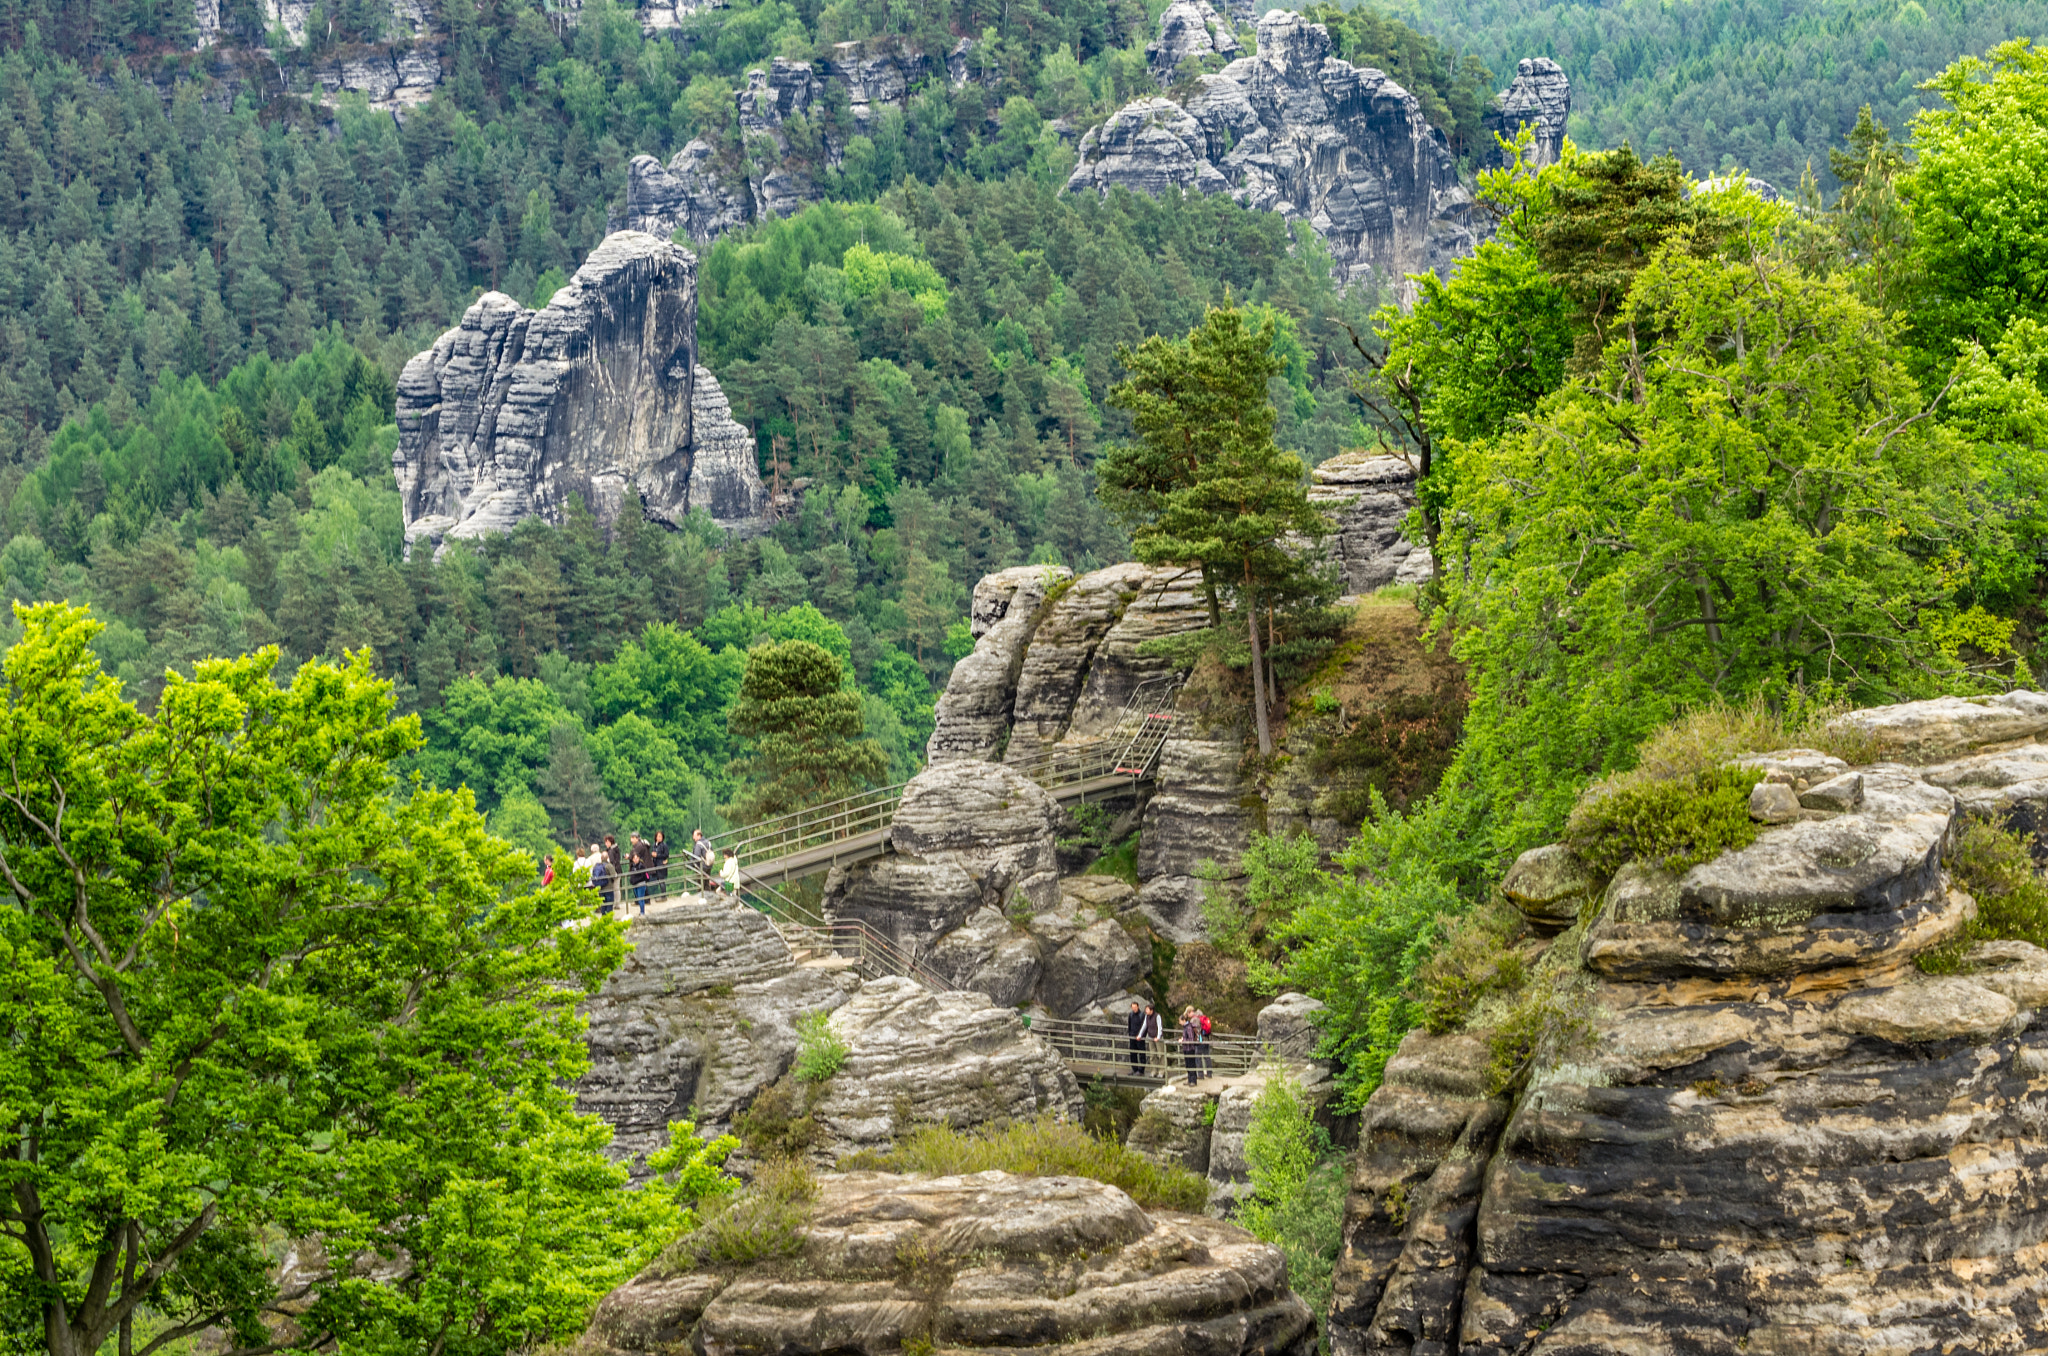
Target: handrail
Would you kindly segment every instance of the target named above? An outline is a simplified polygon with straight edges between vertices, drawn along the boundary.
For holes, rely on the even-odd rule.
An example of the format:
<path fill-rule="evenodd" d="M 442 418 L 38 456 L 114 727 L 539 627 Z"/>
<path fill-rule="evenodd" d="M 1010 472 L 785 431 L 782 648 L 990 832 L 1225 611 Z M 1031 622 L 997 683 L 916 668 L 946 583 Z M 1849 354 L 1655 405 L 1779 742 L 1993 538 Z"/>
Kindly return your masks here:
<path fill-rule="evenodd" d="M 1148 776 L 1178 718 L 1169 706 L 1182 681 L 1176 674 L 1141 682 L 1128 697 L 1117 723 L 1107 734 L 1084 744 L 1052 744 L 1009 766 L 1052 790 L 1104 776 L 1125 776 L 1135 782 Z M 744 862 L 772 859 L 806 848 L 887 830 L 909 782 L 873 789 L 767 819 L 708 839 L 717 849 L 731 848 Z"/>

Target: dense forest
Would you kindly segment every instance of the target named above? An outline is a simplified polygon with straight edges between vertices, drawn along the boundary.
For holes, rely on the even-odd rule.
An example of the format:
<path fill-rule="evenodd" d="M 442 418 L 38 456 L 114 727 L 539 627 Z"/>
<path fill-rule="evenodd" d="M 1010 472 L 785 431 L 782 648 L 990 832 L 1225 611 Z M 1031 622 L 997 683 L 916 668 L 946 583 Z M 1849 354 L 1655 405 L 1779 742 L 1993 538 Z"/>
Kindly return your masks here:
<path fill-rule="evenodd" d="M 1921 87 L 1957 58 L 2014 38 L 2048 33 L 2048 7 L 2033 0 L 2006 0 L 1986 5 L 1934 0 L 1730 0 L 1676 5 L 1654 0 L 1462 0 L 1425 4 L 1395 0 L 1389 10 L 1494 69 L 1511 73 L 1520 57 L 1551 56 L 1566 69 L 1574 92 L 1570 134 L 1589 149 L 1629 142 L 1643 155 L 1675 154 L 1695 176 L 1742 169 L 1792 193 L 1809 167 L 1826 193 L 1838 188 L 1827 154 L 1853 126 L 1860 106 L 1869 105 L 1884 123 L 1897 130 L 1937 100 Z"/>

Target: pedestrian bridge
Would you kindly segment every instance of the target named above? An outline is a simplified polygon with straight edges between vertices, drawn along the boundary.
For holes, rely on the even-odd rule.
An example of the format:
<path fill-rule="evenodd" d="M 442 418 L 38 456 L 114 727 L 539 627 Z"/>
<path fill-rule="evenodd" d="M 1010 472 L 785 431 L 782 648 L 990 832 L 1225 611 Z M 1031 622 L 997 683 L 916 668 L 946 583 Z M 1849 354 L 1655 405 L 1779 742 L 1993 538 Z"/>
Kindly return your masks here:
<path fill-rule="evenodd" d="M 783 884 L 845 864 L 878 856 L 890 851 L 890 828 L 908 781 L 801 810 L 710 838 L 717 853 L 732 848 L 746 877 L 757 882 Z M 1176 677 L 1150 680 L 1133 691 L 1109 734 L 1083 743 L 1052 745 L 1030 758 L 1007 765 L 1042 786 L 1062 804 L 1094 801 L 1126 794 L 1154 775 L 1160 752 L 1181 719 L 1173 708 L 1182 680 Z"/>

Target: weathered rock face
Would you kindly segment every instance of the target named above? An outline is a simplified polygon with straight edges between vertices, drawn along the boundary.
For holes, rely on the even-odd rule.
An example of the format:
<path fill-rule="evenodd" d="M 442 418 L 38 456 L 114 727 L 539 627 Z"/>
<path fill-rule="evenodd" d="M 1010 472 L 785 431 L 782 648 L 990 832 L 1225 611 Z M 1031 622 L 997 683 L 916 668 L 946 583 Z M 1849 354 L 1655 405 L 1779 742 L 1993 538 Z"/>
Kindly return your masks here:
<path fill-rule="evenodd" d="M 976 585 L 970 608 L 970 629 L 977 642 L 973 651 L 959 660 L 936 706 L 934 731 L 927 744 L 927 757 L 931 763 L 959 759 L 986 759 L 996 752 L 1007 737 L 1024 650 L 1043 617 L 1040 611 L 1050 590 L 1074 577 L 1064 567 L 1022 566 L 987 576 Z"/>
<path fill-rule="evenodd" d="M 1556 163 L 1560 156 L 1571 106 L 1570 84 L 1562 68 L 1548 57 L 1521 59 L 1516 76 L 1507 90 L 1497 96 L 1482 120 L 1494 164 L 1503 161 L 1493 135 L 1514 141 L 1521 126 L 1529 124 L 1535 139 L 1530 165 L 1540 167 Z"/>
<path fill-rule="evenodd" d="M 1240 732 L 1229 729 L 1209 738 L 1195 734 L 1169 740 L 1161 752 L 1154 795 L 1148 804 L 1139 846 L 1137 868 L 1144 885 L 1139 894 L 1145 914 L 1159 933 L 1179 945 L 1207 936 L 1202 907 L 1207 882 L 1196 875 L 1200 862 L 1209 861 L 1222 873 L 1220 884 L 1232 883 L 1256 822 L 1244 804 L 1251 792 L 1242 773 L 1243 743 Z"/>
<path fill-rule="evenodd" d="M 892 855 L 833 870 L 822 901 L 829 916 L 860 919 L 917 956 L 986 907 L 1004 913 L 1050 908 L 1058 898 L 1055 839 L 1058 806 L 1043 788 L 1008 767 L 993 763 L 956 761 L 931 765 L 907 786 L 891 827 Z"/>
<path fill-rule="evenodd" d="M 726 232 L 746 223 L 751 214 L 748 198 L 730 192 L 720 175 L 711 145 L 696 138 L 672 156 L 666 167 L 651 155 L 636 156 L 628 165 L 626 214 L 620 228 L 651 234 L 667 240 L 679 231 L 704 246 Z"/>
<path fill-rule="evenodd" d="M 1416 505 L 1416 473 L 1407 461 L 1399 457 L 1352 451 L 1330 459 L 1312 469 L 1309 501 L 1330 519 L 1335 529 L 1328 541 L 1329 552 L 1349 593 L 1362 594 L 1393 584 L 1420 584 L 1434 577 L 1428 549 L 1413 545 L 1403 533 L 1405 520 Z"/>
<path fill-rule="evenodd" d="M 794 1025 L 799 1016 L 843 1005 L 858 988 L 858 978 L 845 970 L 797 967 L 784 941 L 764 916 L 746 908 L 715 902 L 699 905 L 676 905 L 632 922 L 628 935 L 635 949 L 587 1006 L 591 1068 L 577 1086 L 579 1109 L 599 1115 L 614 1127 L 613 1152 L 637 1161 L 665 1141 L 668 1122 L 692 1117 L 706 1133 L 725 1131 L 738 1111 L 790 1069 L 798 1046 Z"/>
<path fill-rule="evenodd" d="M 2028 1351 L 2048 1346 L 2048 1172 L 2048 953 L 2019 941 L 1978 944 L 1957 974 L 1926 975 L 1912 961 L 1973 914 L 1942 864 L 1960 815 L 1970 808 L 2031 828 L 2028 773 L 2048 765 L 2048 697 L 2027 693 L 1975 702 L 1946 700 L 1854 713 L 1841 726 L 1903 761 L 1849 766 L 1810 749 L 1744 759 L 1792 799 L 1793 816 L 1681 876 L 1631 865 L 1598 893 L 1598 915 L 1549 944 L 1576 988 L 1555 989 L 1585 1023 L 1586 1039 L 1566 1043 L 1515 1092 L 1495 1090 L 1485 1030 L 1407 1038 L 1366 1111 L 1331 1324 L 1336 1353 Z M 1561 923 L 1588 887 L 1552 860 L 1523 858 L 1507 893 L 1534 918 Z M 1983 794 L 1972 808 L 1949 785 Z"/>
<path fill-rule="evenodd" d="M 1192 57 L 1201 62 L 1213 57 L 1228 59 L 1237 56 L 1241 49 L 1231 24 L 1204 0 L 1174 0 L 1160 16 L 1158 36 L 1145 50 L 1148 68 L 1162 89 L 1172 85 L 1183 62 Z"/>
<path fill-rule="evenodd" d="M 745 521 L 765 500 L 745 433 L 731 423 L 722 394 L 695 360 L 695 260 L 686 250 L 643 233 L 621 232 L 607 237 L 545 309 L 533 311 L 499 293 L 488 293 L 469 308 L 461 324 L 407 364 L 398 383 L 399 445 L 393 457 L 409 547 L 506 531 L 528 516 L 559 523 L 571 495 L 579 496 L 603 524 L 614 521 L 635 491 L 655 519 L 676 523 L 693 507 L 693 491 L 705 508 Z M 702 412 L 705 442 L 692 439 L 696 413 Z"/>
<path fill-rule="evenodd" d="M 1077 1178 L 1023 1178 L 991 1171 L 971 1176 L 925 1179 L 866 1173 L 826 1176 L 794 1266 L 636 1278 L 604 1299 L 576 1351 L 582 1356 L 673 1350 L 779 1353 L 783 1356 L 860 1356 L 917 1349 L 1058 1351 L 1076 1356 L 1306 1356 L 1315 1350 L 1315 1328 L 1306 1306 L 1289 1289 L 1280 1251 L 1230 1225 L 1196 1216 L 1142 1210 L 1115 1187 Z"/>
<path fill-rule="evenodd" d="M 823 1135 L 817 1154 L 826 1164 L 861 1149 L 884 1149 L 916 1124 L 943 1124 L 961 1128 L 1050 1114 L 1078 1120 L 1083 1110 L 1077 1081 L 1050 1046 L 1023 1026 L 1015 1011 L 996 1007 L 981 993 L 934 993 L 908 978 L 882 978 L 863 985 L 858 995 L 832 1013 L 831 1029 L 850 1046 L 844 1065 L 810 1107 Z"/>
<path fill-rule="evenodd" d="M 1154 195 L 1167 189 L 1231 193 L 1250 207 L 1282 213 L 1322 234 L 1346 282 L 1372 276 L 1387 284 L 1469 253 L 1477 241 L 1465 219 L 1472 203 L 1441 135 L 1428 126 L 1416 98 L 1377 69 L 1354 67 L 1334 57 L 1327 30 L 1290 11 L 1273 10 L 1258 22 L 1257 54 L 1233 61 L 1218 74 L 1203 76 L 1183 111 L 1162 100 L 1140 100 L 1083 137 L 1068 189 L 1104 192 L 1116 184 Z M 1188 40 L 1207 19 L 1194 16 L 1174 30 Z"/>

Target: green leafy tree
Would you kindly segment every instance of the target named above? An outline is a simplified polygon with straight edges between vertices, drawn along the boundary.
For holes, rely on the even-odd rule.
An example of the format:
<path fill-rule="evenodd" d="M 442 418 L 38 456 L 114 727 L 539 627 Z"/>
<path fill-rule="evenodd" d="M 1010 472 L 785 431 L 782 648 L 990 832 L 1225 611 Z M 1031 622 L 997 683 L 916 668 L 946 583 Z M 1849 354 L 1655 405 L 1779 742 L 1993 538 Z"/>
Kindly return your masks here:
<path fill-rule="evenodd" d="M 750 742 L 751 753 L 734 764 L 733 772 L 745 785 L 731 812 L 744 821 L 758 821 L 849 795 L 882 776 L 887 761 L 877 744 L 865 737 L 860 695 L 846 686 L 844 666 L 831 652 L 804 640 L 770 642 L 751 651 L 730 722 L 733 734 Z"/>
<path fill-rule="evenodd" d="M 622 958 L 621 932 L 566 884 L 535 892 L 527 855 L 489 836 L 467 793 L 398 787 L 391 769 L 420 739 L 360 654 L 342 666 L 306 663 L 286 688 L 274 682 L 275 651 L 207 663 L 167 684 L 153 713 L 140 713 L 100 671 L 89 646 L 98 628 L 82 609 L 43 603 L 18 611 L 24 635 L 5 655 L 0 732 L 8 773 L 0 791 L 0 1116 L 17 1129 L 0 1155 L 0 1313 L 50 1356 L 91 1356 L 112 1342 L 141 1356 L 209 1327 L 234 1351 L 273 1351 L 271 1239 L 320 1237 L 329 1264 L 296 1317 L 305 1344 L 371 1352 L 496 1353 L 574 1332 L 599 1297 L 680 1227 L 674 1196 L 634 1194 L 603 1152 L 610 1130 L 574 1113 L 569 1084 L 587 1064 L 577 1004 Z"/>
<path fill-rule="evenodd" d="M 1287 546 L 1288 538 L 1321 539 L 1330 526 L 1308 503 L 1303 464 L 1273 441 L 1274 414 L 1266 383 L 1283 372 L 1284 362 L 1273 350 L 1278 325 L 1270 314 L 1254 327 L 1239 309 L 1211 309 L 1201 326 L 1177 343 L 1156 337 L 1119 355 L 1131 377 L 1111 393 L 1112 402 L 1130 411 L 1141 440 L 1106 456 L 1101 478 L 1116 493 L 1119 512 L 1131 523 L 1134 552 L 1145 563 L 1196 566 L 1213 592 L 1219 586 L 1233 590 L 1246 621 L 1254 691 L 1253 712 L 1262 756 L 1273 752 L 1270 719 L 1274 682 L 1266 647 L 1267 610 L 1316 593 L 1313 571 Z"/>
<path fill-rule="evenodd" d="M 549 731 L 549 761 L 538 777 L 540 796 L 557 833 L 566 832 L 572 845 L 580 851 L 615 828 L 615 809 L 604 791 L 599 772 L 580 728 L 571 722 L 561 722 Z"/>
<path fill-rule="evenodd" d="M 1502 842 L 1551 834 L 1585 778 L 1625 764 L 1642 736 L 1687 704 L 1759 695 L 1776 706 L 1818 699 L 1893 700 L 1971 685 L 1974 668 L 2006 657 L 2011 626 L 1980 607 L 1982 582 L 2020 567 L 2004 517 L 1978 496 L 1972 458 L 1930 414 L 1888 326 L 1840 280 L 1813 280 L 1763 258 L 1706 261 L 1672 248 L 1643 268 L 1612 321 L 1612 340 L 1596 374 L 1553 395 L 1519 428 L 1469 449 L 1455 504 L 1459 561 L 1449 588 L 1474 694 L 1460 769 L 1490 788 Z"/>
<path fill-rule="evenodd" d="M 2018 38 L 1994 48 L 1985 60 L 1965 56 L 1929 83 L 1947 105 L 1923 111 L 1913 123 L 1913 141 L 1919 155 L 1910 188 L 1916 253 L 1928 294 L 1914 323 L 1924 343 L 1940 361 L 1968 339 L 1992 346 L 2014 317 L 2048 320 L 2048 173 L 2048 53 Z"/>

